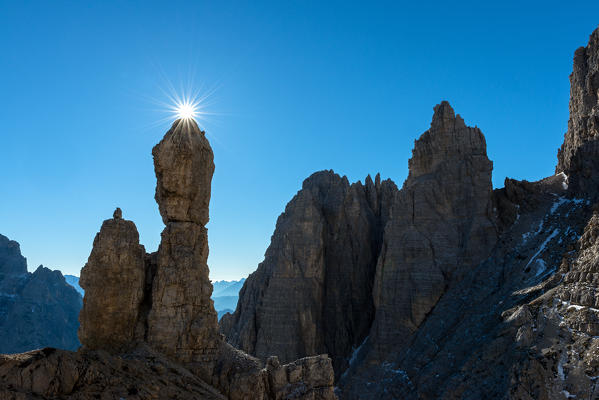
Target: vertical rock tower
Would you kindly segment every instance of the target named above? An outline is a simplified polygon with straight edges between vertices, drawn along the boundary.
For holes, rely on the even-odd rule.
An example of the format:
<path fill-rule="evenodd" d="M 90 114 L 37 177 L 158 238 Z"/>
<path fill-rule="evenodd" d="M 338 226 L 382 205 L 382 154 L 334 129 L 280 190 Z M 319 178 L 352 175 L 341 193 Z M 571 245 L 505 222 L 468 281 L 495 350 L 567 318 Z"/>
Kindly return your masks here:
<path fill-rule="evenodd" d="M 211 182 L 214 170 L 213 153 L 205 134 L 192 119 L 179 119 L 152 151 L 157 182 L 155 198 L 158 204 L 162 218 L 166 226 L 162 233 L 162 239 L 156 258 L 156 268 L 152 286 L 151 310 L 148 316 L 147 340 L 152 347 L 183 362 L 212 361 L 217 351 L 219 338 L 217 316 L 211 300 L 212 286 L 209 279 L 207 230 L 205 226 L 209 219 L 209 204 L 211 192 Z"/>

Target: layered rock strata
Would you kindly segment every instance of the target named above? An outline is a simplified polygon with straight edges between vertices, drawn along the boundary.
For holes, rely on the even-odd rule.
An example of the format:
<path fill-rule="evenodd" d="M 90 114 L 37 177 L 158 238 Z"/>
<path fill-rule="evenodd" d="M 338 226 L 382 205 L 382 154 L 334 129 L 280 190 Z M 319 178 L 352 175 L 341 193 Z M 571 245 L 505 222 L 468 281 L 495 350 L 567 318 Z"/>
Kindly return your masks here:
<path fill-rule="evenodd" d="M 262 359 L 275 353 L 283 363 L 312 354 L 327 353 L 333 357 L 335 370 L 343 370 L 347 365 L 347 355 L 364 340 L 374 317 L 372 291 L 377 259 L 382 243 L 382 232 L 389 215 L 391 202 L 397 189 L 391 181 L 381 181 L 378 174 L 374 182 L 368 177 L 363 186 L 360 182 L 350 185 L 346 177 L 341 177 L 330 170 L 314 174 L 304 181 L 302 188 L 287 206 L 285 212 L 280 216 L 264 261 L 247 280 L 241 290 L 237 310 L 233 315 L 224 315 L 221 321 L 222 331 L 226 333 L 230 343 Z"/>
<path fill-rule="evenodd" d="M 380 360 L 390 351 L 399 351 L 409 343 L 411 335 L 415 332 L 450 284 L 487 257 L 498 239 L 493 208 L 491 175 L 493 163 L 487 158 L 485 138 L 479 129 L 467 127 L 459 115 L 455 115 L 453 110 L 446 101 L 435 107 L 431 128 L 416 141 L 409 164 L 409 175 L 402 188 L 396 195 L 392 208 L 393 217 L 385 228 L 383 246 L 379 256 L 373 294 L 376 308 L 376 316 L 369 338 L 369 344 L 378 354 L 375 359 Z"/>
<path fill-rule="evenodd" d="M 211 182 L 214 170 L 213 152 L 205 135 L 192 120 L 180 120 L 152 150 L 157 181 L 156 198 L 163 220 L 166 224 L 156 258 L 156 268 L 153 280 L 151 298 L 151 309 L 148 315 L 147 341 L 154 348 L 173 358 L 186 363 L 192 362 L 207 363 L 214 362 L 221 338 L 218 332 L 218 318 L 211 299 L 212 285 L 209 279 L 207 230 L 205 226 L 209 219 L 208 209 L 211 192 Z M 206 371 L 206 378 L 211 371 Z"/>

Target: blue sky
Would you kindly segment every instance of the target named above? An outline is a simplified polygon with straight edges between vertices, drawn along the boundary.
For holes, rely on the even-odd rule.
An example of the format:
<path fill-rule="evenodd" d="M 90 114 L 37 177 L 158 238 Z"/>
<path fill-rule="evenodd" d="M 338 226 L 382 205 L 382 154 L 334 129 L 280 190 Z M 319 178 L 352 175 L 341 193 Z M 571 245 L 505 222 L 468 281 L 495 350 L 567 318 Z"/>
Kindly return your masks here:
<path fill-rule="evenodd" d="M 135 222 L 147 251 L 156 251 L 163 226 L 153 197 L 155 185 L 151 149 L 169 128 L 168 112 L 155 102 L 167 102 L 168 87 L 192 87 L 211 94 L 205 107 L 214 114 L 202 123 L 212 144 L 216 162 L 209 229 L 211 279 L 237 279 L 253 271 L 262 259 L 278 216 L 306 177 L 317 170 L 332 169 L 354 181 L 379 173 L 401 185 L 407 174 L 407 166 L 414 140 L 429 127 L 433 105 L 447 99 L 468 124 L 480 126 L 487 139 L 489 157 L 494 161 L 493 186 L 501 188 L 505 177 L 534 180 L 553 174 L 557 151 L 567 127 L 569 84 L 573 53 L 599 24 L 599 2 L 444 2 L 250 2 L 152 1 L 128 2 L 33 2 L 0 0 L 0 166 L 3 178 L 0 187 L 0 233 L 20 242 L 31 271 L 40 264 L 78 275 L 89 254 L 95 234 L 117 205 L 123 209 L 124 217 Z"/>

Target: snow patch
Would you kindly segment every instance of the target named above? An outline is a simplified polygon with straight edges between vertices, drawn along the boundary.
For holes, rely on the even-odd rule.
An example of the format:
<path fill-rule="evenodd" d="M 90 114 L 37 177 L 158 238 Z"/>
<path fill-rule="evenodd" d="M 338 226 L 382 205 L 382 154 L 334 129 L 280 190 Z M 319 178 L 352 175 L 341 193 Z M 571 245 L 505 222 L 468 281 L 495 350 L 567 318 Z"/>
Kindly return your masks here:
<path fill-rule="evenodd" d="M 360 345 L 359 347 L 355 348 L 354 348 L 349 361 L 349 365 L 352 366 L 356 360 L 359 353 L 362 348 L 368 339 L 369 336 L 367 336 Z"/>
<path fill-rule="evenodd" d="M 563 181 L 562 182 L 562 187 L 564 190 L 568 189 L 568 176 L 563 172 L 559 172 L 561 173 L 556 174 L 556 176 L 562 177 Z"/>
<path fill-rule="evenodd" d="M 565 376 L 564 372 L 563 365 L 566 361 L 567 356 L 565 352 L 560 356 L 560 359 L 557 366 L 558 374 L 559 377 L 561 381 L 564 381 L 565 380 Z"/>
<path fill-rule="evenodd" d="M 537 266 L 538 265 L 536 274 L 535 275 L 535 276 L 539 276 L 540 275 L 547 270 L 547 266 L 544 260 L 542 259 L 537 259 L 536 262 Z"/>
<path fill-rule="evenodd" d="M 383 362 L 382 366 L 386 371 L 399 375 L 404 379 L 409 382 L 411 380 L 410 379 L 407 373 L 403 370 L 398 368 L 394 369 L 393 364 L 388 362 Z"/>
<path fill-rule="evenodd" d="M 550 214 L 554 214 L 557 209 L 562 205 L 568 202 L 568 199 L 567 199 L 563 197 L 559 197 L 553 204 L 550 210 Z"/>
<path fill-rule="evenodd" d="M 559 233 L 559 229 L 556 228 L 545 240 L 541 245 L 537 252 L 534 254 L 526 265 L 527 268 L 537 257 L 540 254 L 544 251 L 548 243 Z"/>

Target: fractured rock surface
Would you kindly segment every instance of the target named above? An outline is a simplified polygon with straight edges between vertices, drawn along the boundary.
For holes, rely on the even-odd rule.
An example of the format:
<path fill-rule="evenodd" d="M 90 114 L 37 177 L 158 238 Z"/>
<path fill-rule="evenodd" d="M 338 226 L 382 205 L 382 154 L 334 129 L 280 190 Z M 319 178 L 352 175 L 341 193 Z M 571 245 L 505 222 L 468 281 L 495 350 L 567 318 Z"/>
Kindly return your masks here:
<path fill-rule="evenodd" d="M 120 212 L 115 212 L 115 218 L 104 221 L 100 231 L 95 237 L 92 251 L 85 266 L 81 271 L 80 284 L 86 293 L 83 306 L 79 316 L 80 322 L 79 336 L 82 344 L 89 349 L 103 349 L 110 348 L 118 351 L 144 339 L 145 322 L 141 320 L 140 306 L 144 297 L 145 281 L 145 249 L 139 242 L 139 235 L 134 222 L 122 219 Z"/>
<path fill-rule="evenodd" d="M 378 359 L 389 351 L 397 351 L 409 343 L 410 336 L 414 333 L 442 295 L 452 279 L 456 279 L 487 257 L 497 239 L 497 233 L 492 206 L 492 185 L 491 181 L 492 163 L 487 157 L 485 139 L 479 129 L 467 127 L 459 115 L 455 115 L 453 110 L 446 101 L 435 107 L 431 128 L 416 141 L 412 157 L 409 162 L 409 175 L 402 188 L 397 194 L 392 209 L 393 217 L 385 228 L 383 246 L 379 256 L 373 294 L 376 307 L 376 315 L 369 341 L 379 354 Z"/>
<path fill-rule="evenodd" d="M 152 284 L 151 307 L 148 317 L 147 341 L 156 349 L 182 362 L 214 362 L 220 339 L 217 316 L 211 299 L 212 287 L 209 278 L 207 229 L 203 226 L 208 222 L 211 181 L 214 170 L 213 155 L 209 142 L 193 120 L 178 120 L 153 150 L 155 171 L 157 177 L 156 200 L 166 227 L 162 233 L 162 239 L 156 257 L 156 269 Z"/>
<path fill-rule="evenodd" d="M 284 362 L 311 355 L 326 353 L 333 357 L 336 370 L 343 370 L 347 364 L 346 356 L 365 339 L 374 316 L 374 304 L 371 296 L 377 257 L 381 248 L 383 226 L 389 217 L 390 204 L 397 189 L 391 181 L 381 181 L 378 175 L 374 183 L 368 176 L 365 185 L 358 183 L 350 185 L 347 179 L 328 170 L 314 174 L 305 181 L 302 188 L 289 204 L 279 219 L 264 261 L 245 283 L 240 293 L 238 308 L 234 314 L 222 316 L 221 325 L 230 343 L 262 359 L 275 354 Z"/>

